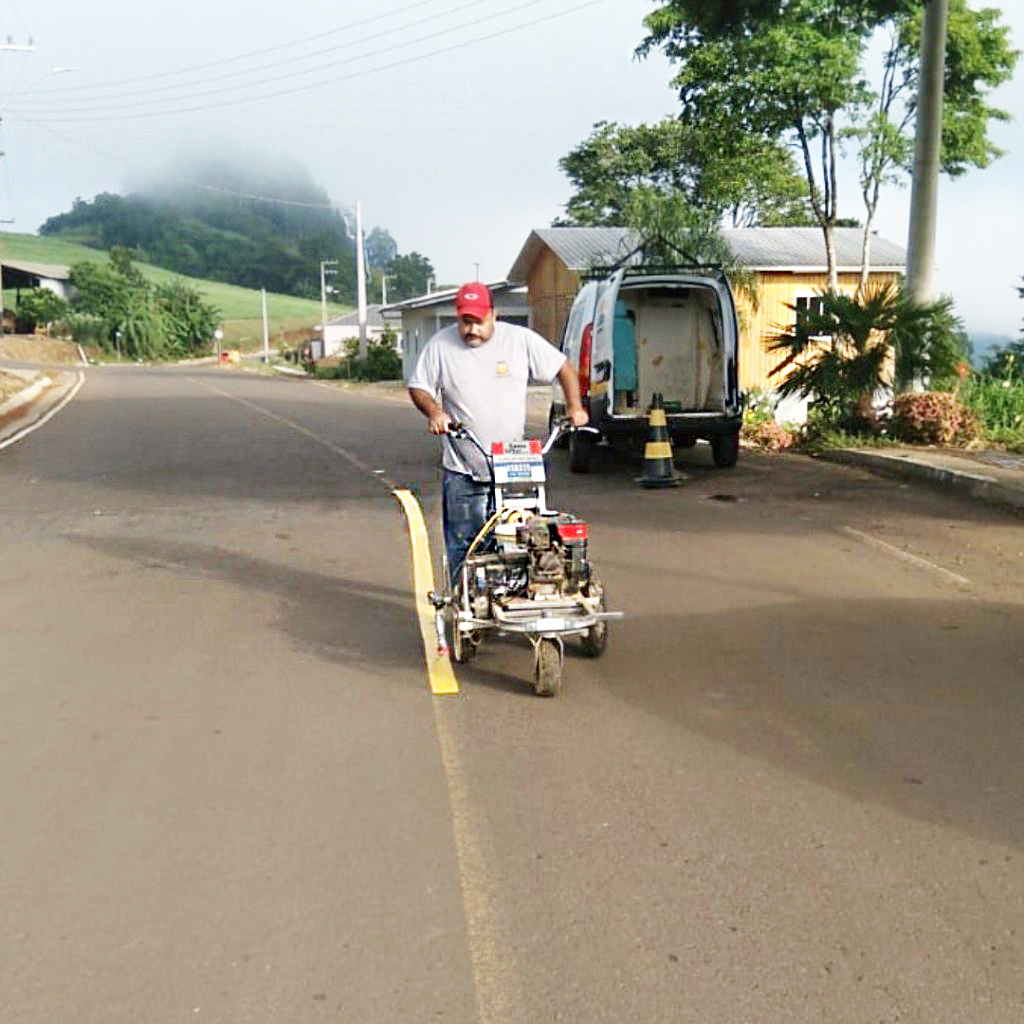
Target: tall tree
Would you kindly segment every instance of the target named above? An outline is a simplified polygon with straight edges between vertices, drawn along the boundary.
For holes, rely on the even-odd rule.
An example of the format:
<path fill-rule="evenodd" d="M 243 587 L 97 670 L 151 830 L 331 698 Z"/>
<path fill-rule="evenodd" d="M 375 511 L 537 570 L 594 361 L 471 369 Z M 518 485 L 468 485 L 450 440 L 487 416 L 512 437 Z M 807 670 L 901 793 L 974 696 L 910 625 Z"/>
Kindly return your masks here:
<path fill-rule="evenodd" d="M 404 255 L 400 254 L 395 256 L 388 266 L 387 272 L 389 283 L 389 300 L 396 301 L 410 298 L 426 293 L 430 279 L 434 277 L 434 270 L 429 259 L 415 252 Z"/>
<path fill-rule="evenodd" d="M 803 163 L 808 199 L 825 241 L 830 288 L 837 287 L 834 229 L 839 221 L 838 168 L 843 145 L 858 144 L 865 149 L 861 187 L 872 218 L 878 202 L 874 182 L 881 188 L 906 161 L 900 127 L 893 120 L 895 97 L 885 95 L 899 84 L 911 109 L 918 57 L 914 44 L 914 25 L 919 25 L 921 0 L 739 0 L 713 6 L 701 0 L 667 0 L 644 20 L 648 33 L 637 52 L 642 56 L 659 47 L 676 64 L 682 121 L 730 136 L 762 137 L 794 146 Z M 996 154 L 986 135 L 988 121 L 1000 114 L 984 105 L 984 91 L 1010 73 L 1016 58 L 993 11 L 969 12 L 964 0 L 953 0 L 965 13 L 960 21 L 975 31 L 950 32 L 946 79 L 947 99 L 944 132 L 944 167 L 964 169 Z M 868 47 L 876 32 L 887 29 L 897 38 L 881 87 L 873 89 L 865 74 Z"/>
<path fill-rule="evenodd" d="M 673 117 L 657 123 L 631 126 L 604 121 L 595 124 L 590 136 L 559 162 L 576 190 L 566 206 L 566 217 L 558 223 L 586 225 L 622 225 L 633 193 L 640 187 L 678 190 L 690 207 L 704 210 L 729 221 L 734 226 L 813 223 L 806 201 L 802 177 L 797 173 L 791 154 L 783 145 L 759 138 L 742 137 L 726 139 L 699 126 L 688 125 Z"/>
<path fill-rule="evenodd" d="M 1010 78 L 1019 54 L 1010 47 L 1008 28 L 998 23 L 999 12 L 993 9 L 971 10 L 965 0 L 949 0 L 940 165 L 943 173 L 955 178 L 973 167 L 984 168 L 1004 153 L 988 137 L 989 122 L 1009 120 L 1010 114 L 987 104 L 986 93 Z M 861 285 L 866 283 L 870 262 L 871 229 L 883 187 L 887 184 L 902 184 L 911 169 L 914 153 L 913 131 L 920 77 L 920 56 L 923 10 L 919 5 L 886 22 L 881 30 L 885 43 L 881 80 L 869 108 L 863 112 L 856 130 L 860 153 L 860 183 L 866 213 Z"/>

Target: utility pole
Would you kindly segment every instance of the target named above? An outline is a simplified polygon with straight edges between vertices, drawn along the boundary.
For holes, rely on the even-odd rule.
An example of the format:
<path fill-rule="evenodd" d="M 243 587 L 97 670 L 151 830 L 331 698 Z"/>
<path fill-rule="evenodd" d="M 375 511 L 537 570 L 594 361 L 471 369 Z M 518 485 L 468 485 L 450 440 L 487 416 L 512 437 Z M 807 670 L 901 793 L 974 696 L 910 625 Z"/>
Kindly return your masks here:
<path fill-rule="evenodd" d="M 327 268 L 336 267 L 338 261 L 333 259 L 329 259 L 320 261 L 321 310 L 322 332 L 322 338 L 325 358 L 327 354 L 327 349 L 326 328 L 327 324 L 326 295 L 328 290 L 326 282 L 326 278 L 328 274 L 337 274 L 336 270 Z"/>
<path fill-rule="evenodd" d="M 381 306 L 387 306 L 387 275 L 382 273 L 381 280 Z"/>
<path fill-rule="evenodd" d="M 0 44 L 0 51 L 31 52 L 35 50 L 33 39 L 29 38 L 27 44 L 16 44 L 12 38 L 8 37 L 5 43 Z M 2 247 L 0 247 L 0 338 L 5 332 L 3 285 L 3 266 Z M 0 223 L 14 223 L 11 219 L 0 220 Z M 0 149 L 0 159 L 4 156 L 4 152 Z"/>
<path fill-rule="evenodd" d="M 362 223 L 361 201 L 356 202 L 356 256 L 357 278 L 357 302 L 359 337 L 359 359 L 366 360 L 368 352 L 366 295 L 365 264 Z"/>
<path fill-rule="evenodd" d="M 915 138 L 915 158 L 913 170 L 905 290 L 914 302 L 925 303 L 933 299 L 933 278 L 939 168 L 940 164 L 945 52 L 949 0 L 927 0 L 924 7 Z"/>

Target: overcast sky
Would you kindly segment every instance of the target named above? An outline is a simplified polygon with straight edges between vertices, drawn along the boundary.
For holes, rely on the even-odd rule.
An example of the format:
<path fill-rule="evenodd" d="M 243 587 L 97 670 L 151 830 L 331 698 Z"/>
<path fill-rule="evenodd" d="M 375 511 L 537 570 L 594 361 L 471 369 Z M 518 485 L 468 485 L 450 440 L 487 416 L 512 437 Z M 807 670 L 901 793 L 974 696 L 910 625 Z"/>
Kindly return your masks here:
<path fill-rule="evenodd" d="M 339 205 L 363 204 L 365 224 L 388 228 L 402 252 L 417 251 L 431 258 L 440 280 L 503 279 L 532 228 L 545 226 L 561 213 L 570 190 L 556 163 L 602 119 L 634 123 L 658 119 L 675 111 L 670 66 L 659 56 L 637 63 L 631 53 L 643 37 L 642 17 L 656 6 L 654 0 L 291 0 L 289 4 L 239 5 L 233 0 L 140 3 L 136 0 L 0 0 L 0 37 L 35 49 L 0 51 L 0 109 L 3 119 L 0 217 L 15 219 L 5 229 L 33 233 L 46 218 L 102 191 L 120 191 L 130 179 L 170 159 L 182 145 L 292 156 Z M 942 185 L 937 249 L 937 279 L 971 330 L 1017 336 L 1024 314 L 1017 292 L 1024 270 L 1024 67 L 993 99 L 1020 119 L 991 132 L 1008 154 L 991 168 Z M 884 196 L 877 223 L 880 235 L 906 245 L 909 189 Z M 998 0 L 1017 46 L 1024 47 L 1024 3 Z M 841 215 L 863 217 L 853 178 L 845 183 Z"/>

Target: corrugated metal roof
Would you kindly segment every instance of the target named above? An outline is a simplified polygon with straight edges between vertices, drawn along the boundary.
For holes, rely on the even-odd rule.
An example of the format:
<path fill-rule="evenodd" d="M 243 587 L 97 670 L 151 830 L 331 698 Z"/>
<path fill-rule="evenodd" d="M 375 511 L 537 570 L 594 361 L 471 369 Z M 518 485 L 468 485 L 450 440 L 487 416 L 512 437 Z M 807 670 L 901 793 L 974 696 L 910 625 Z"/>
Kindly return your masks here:
<path fill-rule="evenodd" d="M 455 288 L 430 293 L 412 298 L 386 307 L 387 312 L 395 311 L 399 312 L 406 309 L 428 308 L 452 303 L 459 289 Z M 493 296 L 502 295 L 511 295 L 521 291 L 526 292 L 518 286 L 504 280 L 496 283 L 486 283 Z"/>
<path fill-rule="evenodd" d="M 751 269 L 824 269 L 827 260 L 822 229 L 815 227 L 763 227 L 756 228 L 726 229 L 722 233 L 739 260 Z M 861 265 L 863 229 L 841 227 L 834 230 L 838 270 L 859 270 Z M 902 247 L 876 235 L 871 240 L 870 265 L 876 269 L 904 268 L 906 261 L 906 252 Z"/>
<path fill-rule="evenodd" d="M 382 311 L 385 307 L 380 304 L 368 304 L 366 308 L 367 312 L 367 324 L 372 327 L 383 328 L 387 320 L 394 320 L 398 317 L 382 315 Z M 327 324 L 334 326 L 344 326 L 359 325 L 358 309 L 346 314 L 330 319 Z"/>
<path fill-rule="evenodd" d="M 550 248 L 570 270 L 580 271 L 619 260 L 638 244 L 638 239 L 629 229 L 620 227 L 557 227 L 533 230 L 508 274 L 509 280 L 525 281 L 543 246 Z M 816 227 L 766 227 L 729 229 L 722 232 L 739 260 L 750 269 L 803 270 L 824 271 L 827 262 L 822 231 Z M 859 270 L 861 263 L 862 228 L 835 228 L 837 266 L 840 271 Z M 903 247 L 874 235 L 871 248 L 871 265 L 875 270 L 903 269 L 907 260 Z"/>
<path fill-rule="evenodd" d="M 69 280 L 70 268 L 66 265 L 59 265 L 5 258 L 2 261 L 3 266 L 18 270 L 35 276 L 55 280 Z"/>

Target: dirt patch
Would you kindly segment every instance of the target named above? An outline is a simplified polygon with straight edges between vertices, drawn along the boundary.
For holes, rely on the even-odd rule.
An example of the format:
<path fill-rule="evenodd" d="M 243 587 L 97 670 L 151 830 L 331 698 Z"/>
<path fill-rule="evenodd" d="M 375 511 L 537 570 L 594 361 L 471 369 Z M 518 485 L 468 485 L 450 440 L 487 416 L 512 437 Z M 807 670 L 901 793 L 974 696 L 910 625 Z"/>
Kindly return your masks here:
<path fill-rule="evenodd" d="M 72 342 L 39 335 L 25 335 L 11 336 L 0 337 L 0 358 L 26 362 L 52 364 L 74 364 L 81 363 L 77 346 Z"/>
<path fill-rule="evenodd" d="M 0 405 L 30 385 L 32 381 L 23 376 L 17 375 L 0 370 Z"/>

